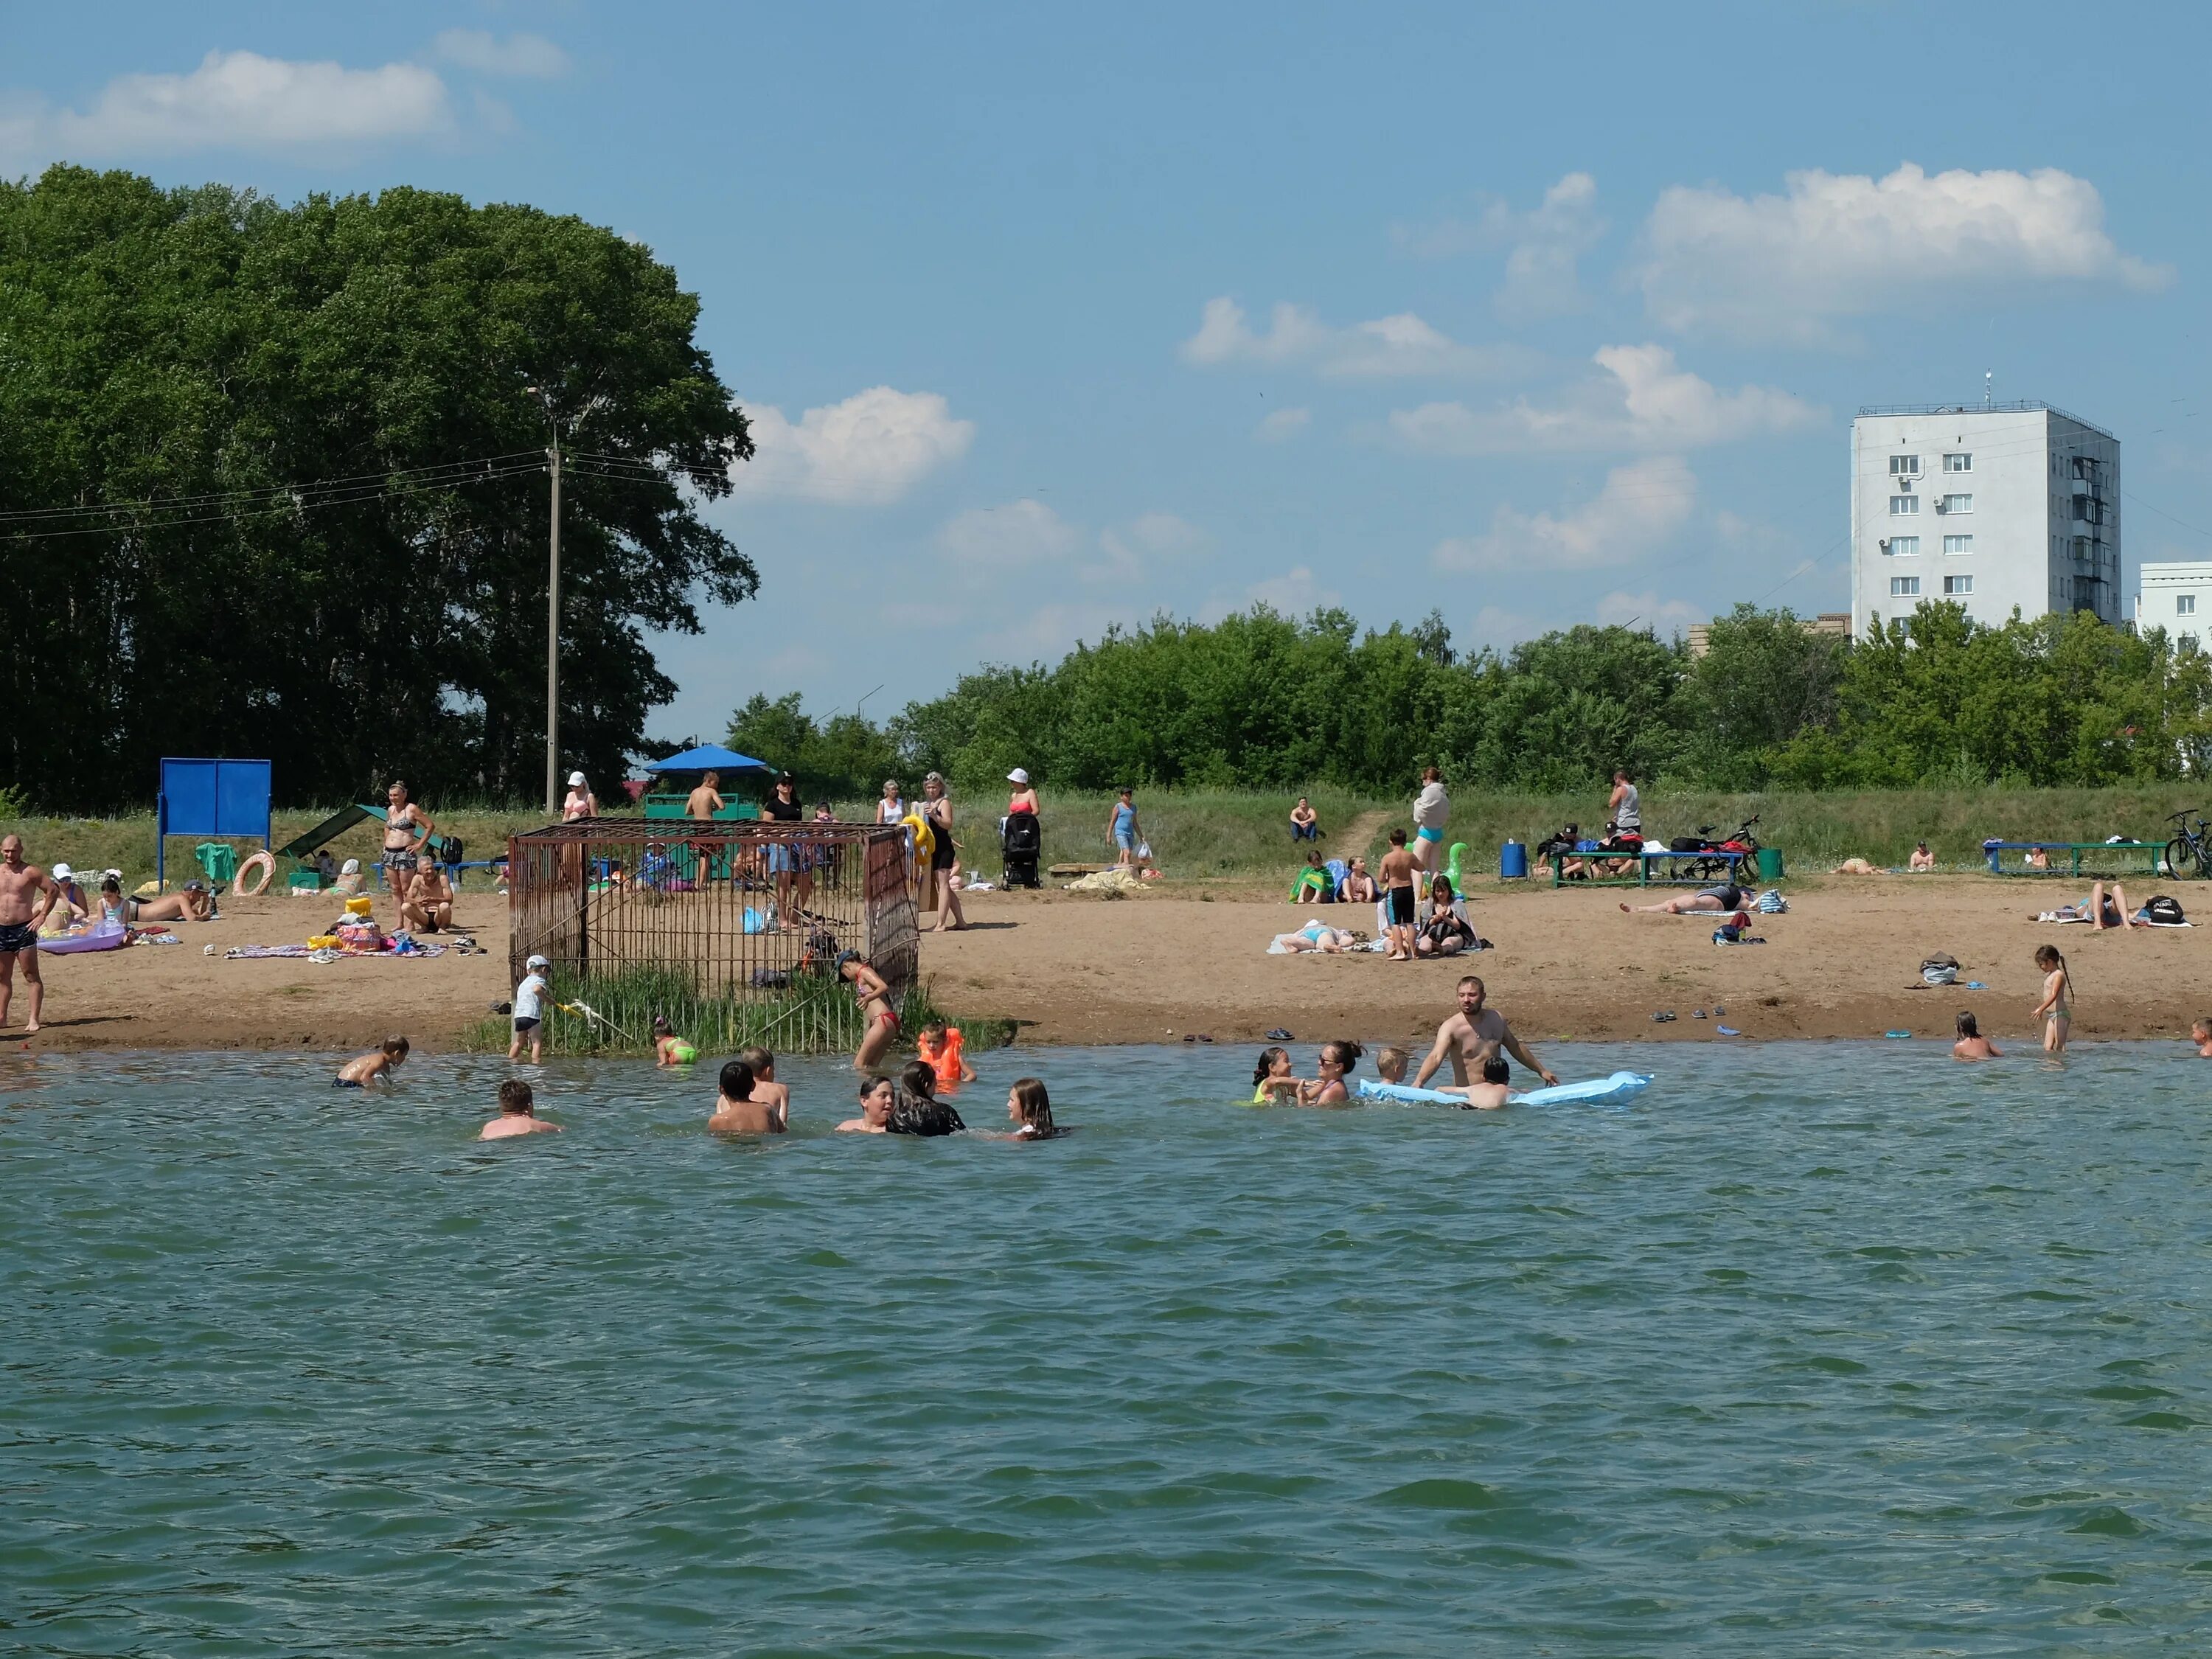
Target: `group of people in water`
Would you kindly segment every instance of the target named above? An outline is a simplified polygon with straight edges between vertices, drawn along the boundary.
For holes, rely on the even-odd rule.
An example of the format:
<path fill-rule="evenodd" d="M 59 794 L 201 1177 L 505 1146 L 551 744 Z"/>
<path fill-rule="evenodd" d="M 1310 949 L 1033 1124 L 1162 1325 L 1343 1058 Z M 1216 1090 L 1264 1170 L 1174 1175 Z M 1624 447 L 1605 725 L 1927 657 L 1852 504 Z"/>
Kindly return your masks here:
<path fill-rule="evenodd" d="M 1493 1109 L 1506 1104 L 1510 1073 L 1507 1054 L 1551 1086 L 1559 1081 L 1522 1042 L 1501 1012 L 1486 1005 L 1486 989 L 1480 977 L 1468 974 L 1457 982 L 1457 1010 L 1439 1024 L 1433 1042 L 1413 1078 L 1413 1086 L 1463 1097 L 1470 1109 Z M 1277 1045 L 1263 1050 L 1254 1067 L 1252 1103 L 1319 1107 L 1343 1105 L 1354 1097 L 1351 1078 L 1365 1050 L 1359 1042 L 1342 1038 L 1322 1044 L 1312 1079 L 1298 1078 L 1287 1049 Z M 1378 1051 L 1376 1070 L 1383 1083 L 1403 1084 L 1411 1056 L 1406 1049 L 1393 1046 Z M 1446 1065 L 1451 1068 L 1454 1081 L 1449 1085 L 1431 1082 Z"/>

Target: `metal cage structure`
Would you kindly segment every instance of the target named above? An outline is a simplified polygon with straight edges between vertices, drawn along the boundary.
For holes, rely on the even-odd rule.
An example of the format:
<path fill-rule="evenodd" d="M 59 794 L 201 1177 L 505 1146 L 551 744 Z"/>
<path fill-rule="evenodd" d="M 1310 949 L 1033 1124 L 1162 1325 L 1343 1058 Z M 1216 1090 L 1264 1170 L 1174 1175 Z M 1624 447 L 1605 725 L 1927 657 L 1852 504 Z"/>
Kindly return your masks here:
<path fill-rule="evenodd" d="M 772 1004 L 785 998 L 810 975 L 828 975 L 839 951 L 857 951 L 900 996 L 914 985 L 919 956 L 912 867 L 902 829 L 854 823 L 648 820 L 599 817 L 550 826 L 509 840 L 510 970 L 519 981 L 530 956 L 544 955 L 559 981 L 580 987 L 639 970 L 681 976 L 699 995 Z"/>

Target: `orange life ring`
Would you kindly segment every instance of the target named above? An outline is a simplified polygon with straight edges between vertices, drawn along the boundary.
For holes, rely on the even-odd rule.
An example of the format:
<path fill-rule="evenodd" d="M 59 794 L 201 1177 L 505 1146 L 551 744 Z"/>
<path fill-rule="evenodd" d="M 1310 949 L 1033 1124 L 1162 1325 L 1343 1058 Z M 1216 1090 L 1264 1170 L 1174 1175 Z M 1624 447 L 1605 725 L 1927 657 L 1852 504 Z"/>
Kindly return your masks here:
<path fill-rule="evenodd" d="M 257 896 L 265 892 L 270 884 L 275 871 L 274 860 L 270 853 L 265 849 L 253 853 L 238 868 L 234 878 L 233 896 Z M 261 873 L 258 884 L 250 888 L 246 885 L 246 874 L 257 866 L 260 866 Z"/>

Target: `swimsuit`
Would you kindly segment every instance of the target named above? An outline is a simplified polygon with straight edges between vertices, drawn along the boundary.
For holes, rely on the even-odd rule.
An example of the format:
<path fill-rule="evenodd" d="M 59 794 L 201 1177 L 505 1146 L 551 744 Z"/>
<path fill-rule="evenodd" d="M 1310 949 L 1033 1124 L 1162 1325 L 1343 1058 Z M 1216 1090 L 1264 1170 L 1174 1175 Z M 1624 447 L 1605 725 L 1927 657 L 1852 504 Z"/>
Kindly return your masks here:
<path fill-rule="evenodd" d="M 0 955 L 12 955 L 26 950 L 33 951 L 37 950 L 37 934 L 30 923 L 0 924 Z"/>
<path fill-rule="evenodd" d="M 343 1077 L 333 1078 L 333 1087 L 345 1089 L 362 1089 L 366 1086 L 362 1080 Z"/>
<path fill-rule="evenodd" d="M 950 870 L 956 861 L 956 850 L 953 845 L 950 824 L 941 821 L 934 812 L 926 811 L 925 815 L 933 836 L 932 865 L 933 870 Z"/>
<path fill-rule="evenodd" d="M 1412 886 L 1389 888 L 1388 895 L 1389 916 L 1391 925 L 1411 925 L 1416 919 L 1416 893 Z"/>

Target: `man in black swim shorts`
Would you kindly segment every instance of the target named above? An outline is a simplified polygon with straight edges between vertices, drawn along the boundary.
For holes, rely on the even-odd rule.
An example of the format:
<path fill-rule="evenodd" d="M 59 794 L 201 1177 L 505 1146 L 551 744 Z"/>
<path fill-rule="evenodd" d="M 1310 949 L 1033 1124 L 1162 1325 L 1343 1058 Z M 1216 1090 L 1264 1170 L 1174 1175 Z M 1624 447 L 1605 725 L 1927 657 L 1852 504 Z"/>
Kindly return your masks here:
<path fill-rule="evenodd" d="M 58 897 L 59 890 L 46 872 L 24 861 L 21 837 L 11 833 L 0 840 L 0 1028 L 6 1027 L 16 966 L 20 958 L 29 995 L 29 1017 L 25 1029 L 28 1033 L 40 1030 L 43 1001 L 43 984 L 38 965 L 38 932 Z"/>

